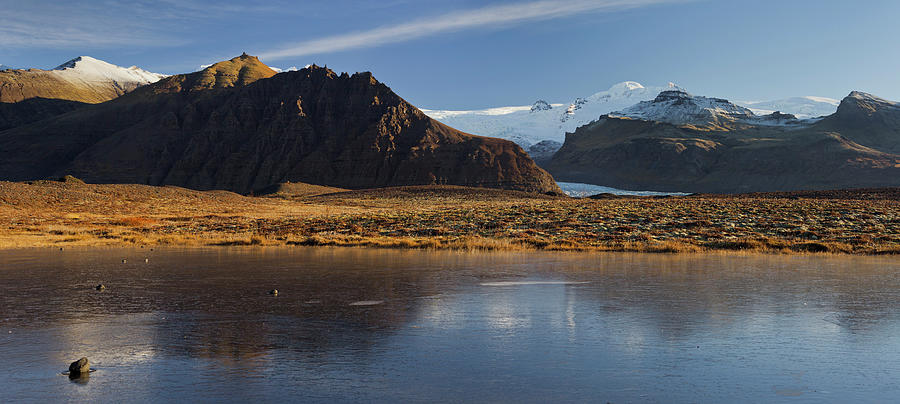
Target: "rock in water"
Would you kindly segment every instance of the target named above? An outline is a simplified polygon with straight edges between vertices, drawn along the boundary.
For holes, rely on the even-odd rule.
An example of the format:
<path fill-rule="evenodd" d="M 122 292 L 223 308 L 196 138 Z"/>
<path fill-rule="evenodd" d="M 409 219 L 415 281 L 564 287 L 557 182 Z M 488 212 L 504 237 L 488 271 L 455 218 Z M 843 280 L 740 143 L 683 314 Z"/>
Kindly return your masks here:
<path fill-rule="evenodd" d="M 270 295 L 277 296 L 278 294 L 278 290 L 276 289 L 272 289 L 274 290 L 270 290 L 269 293 Z"/>
<path fill-rule="evenodd" d="M 87 357 L 83 357 L 78 360 L 70 364 L 69 368 L 69 372 L 70 376 L 79 376 L 83 374 L 86 374 L 90 372 L 90 363 Z"/>
<path fill-rule="evenodd" d="M 106 289 L 106 286 L 102 284 L 100 284 L 95 287 L 96 290 L 101 291 Z"/>

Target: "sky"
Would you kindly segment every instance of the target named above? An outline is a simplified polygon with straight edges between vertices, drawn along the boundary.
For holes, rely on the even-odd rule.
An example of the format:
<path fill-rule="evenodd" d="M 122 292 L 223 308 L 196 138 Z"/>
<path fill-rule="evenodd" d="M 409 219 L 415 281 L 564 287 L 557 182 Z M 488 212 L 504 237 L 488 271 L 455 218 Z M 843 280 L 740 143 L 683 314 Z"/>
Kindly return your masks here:
<path fill-rule="evenodd" d="M 298 1 L 276 0 L 126 0 L 0 0 L 0 64 L 16 67 L 51 68 L 77 56 L 88 55 L 122 66 L 136 65 L 151 71 L 169 74 L 192 72 L 201 66 L 248 52 L 271 66 L 283 68 L 317 63 L 341 72 L 369 71 L 414 105 L 432 109 L 470 109 L 529 104 L 538 99 L 563 103 L 604 90 L 616 83 L 629 80 L 653 87 L 673 82 L 696 94 L 746 101 L 758 101 L 809 95 L 841 99 L 854 89 L 900 101 L 900 1 L 892 0 L 534 0 L 526 1 L 466 0 Z"/>

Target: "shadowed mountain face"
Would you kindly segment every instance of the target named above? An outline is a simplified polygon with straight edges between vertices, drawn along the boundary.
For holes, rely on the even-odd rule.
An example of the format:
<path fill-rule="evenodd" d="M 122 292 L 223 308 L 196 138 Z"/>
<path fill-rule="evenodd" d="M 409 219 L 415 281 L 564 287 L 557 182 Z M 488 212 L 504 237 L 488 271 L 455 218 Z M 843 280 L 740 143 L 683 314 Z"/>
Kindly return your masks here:
<path fill-rule="evenodd" d="M 0 103 L 0 131 L 28 124 L 70 112 L 88 104 L 75 101 L 40 98 L 33 98 L 13 103 Z"/>
<path fill-rule="evenodd" d="M 735 118 L 721 112 L 724 108 L 716 107 L 706 121 L 697 121 L 698 114 L 689 114 L 691 121 L 661 121 L 641 118 L 639 114 L 608 115 L 567 135 L 565 144 L 545 166 L 559 180 L 597 184 L 627 189 L 646 189 L 689 192 L 741 192 L 900 186 L 900 109 L 897 104 L 862 93 L 855 92 L 843 100 L 837 112 L 821 120 L 799 121 L 790 116 L 779 114 Z"/>
<path fill-rule="evenodd" d="M 72 174 L 89 182 L 112 183 L 170 184 L 199 189 L 224 189 L 245 193 L 288 181 L 303 182 L 347 188 L 362 188 L 401 185 L 448 184 L 543 192 L 559 190 L 554 181 L 513 142 L 465 134 L 432 120 L 366 73 L 337 75 L 329 69 L 314 66 L 299 71 L 277 74 L 253 57 L 244 55 L 192 74 L 172 76 L 106 103 L 89 106 L 59 117 L 0 132 L 0 173 L 5 179 L 22 180 Z"/>

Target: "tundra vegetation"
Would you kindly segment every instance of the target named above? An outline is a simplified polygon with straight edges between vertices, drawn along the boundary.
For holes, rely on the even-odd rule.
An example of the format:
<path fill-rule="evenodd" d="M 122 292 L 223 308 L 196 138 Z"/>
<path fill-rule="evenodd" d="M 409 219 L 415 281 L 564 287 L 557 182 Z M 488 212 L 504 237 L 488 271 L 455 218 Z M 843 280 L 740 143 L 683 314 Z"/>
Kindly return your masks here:
<path fill-rule="evenodd" d="M 900 254 L 900 189 L 664 197 L 606 197 L 580 199 L 512 191 L 446 186 L 401 187 L 354 191 L 302 184 L 287 184 L 261 196 L 246 196 L 224 191 L 198 191 L 175 187 L 87 184 L 70 177 L 63 181 L 0 182 L 0 247 L 139 245 L 217 246 L 254 245 L 365 246 L 370 247 L 481 250 L 633 251 L 652 252 L 748 251 L 780 253 Z"/>

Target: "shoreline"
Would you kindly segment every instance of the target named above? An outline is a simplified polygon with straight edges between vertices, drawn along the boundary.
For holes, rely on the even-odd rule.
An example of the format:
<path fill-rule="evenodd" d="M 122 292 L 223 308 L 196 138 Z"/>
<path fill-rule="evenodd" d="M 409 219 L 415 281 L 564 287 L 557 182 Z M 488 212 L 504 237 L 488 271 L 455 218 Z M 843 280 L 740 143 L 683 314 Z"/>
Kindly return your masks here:
<path fill-rule="evenodd" d="M 245 196 L 223 191 L 198 191 L 181 188 L 134 185 L 85 184 L 80 182 L 37 181 L 28 183 L 0 182 L 0 249 L 25 247 L 154 246 L 324 246 L 468 251 L 531 251 L 685 253 L 735 252 L 739 253 L 881 255 L 900 254 L 900 202 L 891 193 L 878 190 L 856 195 L 842 191 L 839 198 L 818 194 L 699 195 L 670 197 L 626 197 L 582 199 L 488 189 L 441 186 L 403 187 L 353 191 L 294 186 L 290 192 L 264 196 Z"/>
<path fill-rule="evenodd" d="M 769 247 L 755 240 L 724 243 L 721 247 L 672 242 L 658 243 L 636 243 L 627 245 L 573 246 L 566 245 L 542 247 L 522 244 L 508 239 L 465 238 L 449 240 L 433 239 L 397 239 L 387 238 L 370 240 L 349 238 L 343 239 L 324 239 L 312 237 L 298 240 L 271 240 L 256 236 L 248 238 L 228 238 L 217 241 L 199 238 L 195 239 L 182 239 L 177 242 L 164 241 L 156 243 L 136 243 L 128 241 L 113 241 L 101 239 L 81 240 L 77 242 L 44 239 L 31 244 L 9 243 L 0 238 L 0 251 L 28 249 L 87 248 L 130 248 L 134 249 L 153 248 L 223 249 L 236 248 L 304 248 L 327 247 L 332 248 L 464 252 L 532 252 L 590 254 L 597 253 L 688 254 L 749 254 L 795 256 L 827 255 L 846 256 L 867 256 L 872 257 L 900 255 L 900 249 L 893 247 L 850 250 L 845 246 L 831 246 L 827 244 L 811 243 Z"/>

